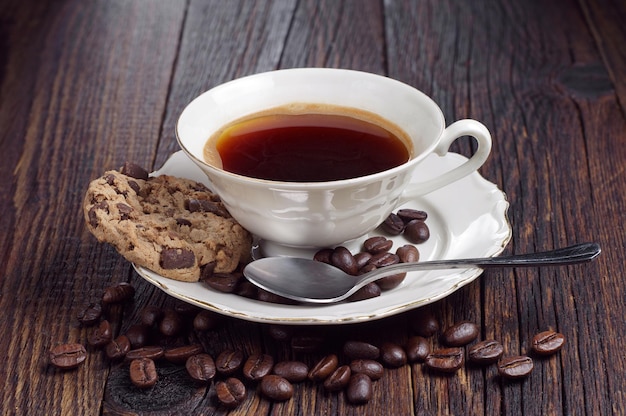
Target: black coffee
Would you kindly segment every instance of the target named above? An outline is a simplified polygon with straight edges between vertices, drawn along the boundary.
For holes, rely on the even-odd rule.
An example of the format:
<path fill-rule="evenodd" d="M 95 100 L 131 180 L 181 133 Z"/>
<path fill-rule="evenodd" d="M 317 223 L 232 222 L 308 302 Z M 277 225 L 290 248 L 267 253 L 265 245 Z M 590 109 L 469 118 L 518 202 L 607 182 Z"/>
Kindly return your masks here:
<path fill-rule="evenodd" d="M 234 123 L 223 130 L 219 136 L 208 140 L 205 155 L 211 152 L 214 145 L 219 154 L 224 170 L 245 176 L 269 180 L 295 182 L 316 182 L 348 179 L 367 175 L 387 170 L 407 162 L 411 156 L 404 141 L 388 129 L 378 124 L 346 114 L 350 110 L 345 108 L 344 112 L 295 114 L 264 114 Z"/>

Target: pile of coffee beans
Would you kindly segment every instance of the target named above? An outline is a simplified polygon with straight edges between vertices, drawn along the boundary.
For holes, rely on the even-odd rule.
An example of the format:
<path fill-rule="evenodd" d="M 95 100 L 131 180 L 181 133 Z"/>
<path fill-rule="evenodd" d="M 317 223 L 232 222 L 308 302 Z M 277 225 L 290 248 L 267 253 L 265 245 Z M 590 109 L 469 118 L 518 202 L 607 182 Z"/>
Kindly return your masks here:
<path fill-rule="evenodd" d="M 294 383 L 320 385 L 331 395 L 342 391 L 349 404 L 362 405 L 371 400 L 377 380 L 381 379 L 385 372 L 408 365 L 423 365 L 428 372 L 454 374 L 468 362 L 472 364 L 469 368 L 496 364 L 500 378 L 508 380 L 522 379 L 530 374 L 534 365 L 530 355 L 506 355 L 503 345 L 495 340 L 478 340 L 480 331 L 476 324 L 464 320 L 441 330 L 439 320 L 428 307 L 409 313 L 410 335 L 404 344 L 387 341 L 376 344 L 358 339 L 343 339 L 336 343 L 336 337 L 332 336 L 335 351 L 320 348 L 328 342 L 323 326 L 317 331 L 295 326 L 266 325 L 267 333 L 272 339 L 285 345 L 302 360 L 277 360 L 270 354 L 259 352 L 246 355 L 243 350 L 227 348 L 215 354 L 209 354 L 201 342 L 195 341 L 182 344 L 171 339 L 199 339 L 192 334 L 205 333 L 219 329 L 224 318 L 218 314 L 180 302 L 173 308 L 161 308 L 150 305 L 143 307 L 137 315 L 138 322 L 115 337 L 106 316 L 110 306 L 131 300 L 136 292 L 130 284 L 122 283 L 106 289 L 100 302 L 87 305 L 78 315 L 79 322 L 87 328 L 87 346 L 80 343 L 58 344 L 49 350 L 49 363 L 60 370 L 70 370 L 78 367 L 86 360 L 89 350 L 102 350 L 107 359 L 128 367 L 128 378 L 136 388 L 150 389 L 159 383 L 159 366 L 164 362 L 184 368 L 191 380 L 208 385 L 212 382 L 218 402 L 227 409 L 237 407 L 247 398 L 247 391 L 251 389 L 271 401 L 287 401 L 294 395 Z M 565 338 L 558 332 L 548 330 L 536 334 L 532 340 L 530 353 L 542 358 L 557 353 L 564 346 Z M 317 356 L 322 350 L 324 354 L 309 365 L 305 362 Z"/>
<path fill-rule="evenodd" d="M 215 354 L 209 354 L 201 342 L 170 342 L 174 339 L 198 340 L 193 334 L 204 333 L 218 329 L 223 319 L 221 315 L 181 302 L 174 308 L 160 308 L 149 304 L 138 313 L 138 322 L 130 326 L 121 334 L 114 337 L 113 328 L 106 315 L 109 308 L 132 300 L 136 291 L 130 284 L 122 283 L 105 289 L 99 302 L 91 302 L 78 315 L 79 323 L 88 329 L 87 344 L 71 343 L 56 345 L 49 350 L 49 363 L 57 369 L 70 370 L 79 367 L 87 358 L 89 349 L 102 350 L 108 360 L 127 366 L 130 382 L 139 389 L 150 389 L 159 383 L 159 363 L 164 362 L 183 367 L 191 380 L 208 385 L 212 382 L 218 402 L 227 409 L 237 407 L 244 401 L 250 388 L 272 401 L 287 401 L 294 395 L 294 383 L 320 384 L 327 393 L 343 392 L 347 402 L 360 406 L 371 400 L 377 380 L 381 379 L 386 371 L 408 365 L 423 365 L 429 372 L 454 374 L 468 362 L 475 366 L 497 365 L 499 377 L 508 380 L 524 379 L 535 367 L 531 355 L 506 355 L 503 345 L 496 340 L 478 340 L 480 330 L 473 322 L 463 321 L 441 330 L 439 320 L 427 307 L 410 313 L 411 334 L 403 345 L 385 340 L 378 345 L 362 340 L 345 340 L 310 365 L 298 360 L 277 361 L 272 355 L 258 352 L 247 355 L 240 349 L 225 349 Z M 325 262 L 355 276 L 382 267 L 403 262 L 418 262 L 420 257 L 419 250 L 412 244 L 406 244 L 392 251 L 394 242 L 384 236 L 374 236 L 365 241 L 360 252 L 353 254 L 344 246 L 321 250 L 315 254 L 315 260 Z M 203 271 L 203 281 L 214 289 L 264 301 L 279 303 L 293 302 L 257 288 L 246 280 L 240 270 L 226 274 L 214 273 L 210 266 Z M 386 220 L 380 229 L 391 235 L 402 235 L 413 244 L 420 244 L 428 240 L 430 233 L 426 224 L 427 214 L 420 210 L 401 209 Z M 293 353 L 313 359 L 327 340 L 318 332 L 300 331 L 294 326 L 268 325 L 268 335 L 276 341 L 286 344 Z M 543 357 L 558 353 L 566 341 L 562 334 L 548 329 L 535 335 L 531 343 L 531 354 Z M 374 297 L 401 284 L 407 273 L 400 273 L 369 284 L 350 297 L 350 302 Z"/>
<path fill-rule="evenodd" d="M 362 250 L 354 255 L 344 246 L 319 250 L 314 256 L 314 260 L 332 265 L 351 275 L 357 276 L 379 268 L 399 263 L 418 262 L 420 257 L 419 251 L 414 245 L 406 244 L 398 248 L 394 253 L 390 251 L 393 247 L 394 242 L 384 236 L 373 236 L 364 241 Z M 401 209 L 396 213 L 392 213 L 381 226 L 382 230 L 392 235 L 404 234 L 407 239 L 415 244 L 425 243 L 430 238 L 430 233 L 425 221 L 428 215 L 425 211 L 410 209 Z M 346 300 L 351 301 L 358 301 L 380 296 L 383 291 L 392 289 L 400 285 L 406 277 L 406 273 L 400 273 L 384 277 L 363 287 Z"/>
<path fill-rule="evenodd" d="M 333 265 L 352 275 L 357 275 L 371 271 L 378 268 L 402 262 L 418 262 L 420 254 L 415 245 L 407 244 L 400 247 L 394 253 L 390 252 L 394 242 L 382 235 L 369 238 L 363 244 L 362 251 L 353 255 L 346 247 L 340 246 L 333 249 L 321 249 L 313 258 Z M 212 268 L 210 264 L 202 269 L 201 281 L 213 289 L 225 293 L 230 293 L 262 301 L 283 304 L 296 304 L 297 302 L 274 294 L 256 287 L 244 278 L 241 268 L 231 273 L 214 273 Z M 392 235 L 403 235 L 410 243 L 419 244 L 426 242 L 430 237 L 430 232 L 426 222 L 428 215 L 425 211 L 412 209 L 400 209 L 396 213 L 392 213 L 380 227 L 383 232 Z M 394 288 L 401 284 L 407 273 L 400 273 L 395 275 L 385 277 L 376 282 L 370 283 L 351 296 L 347 301 L 353 302 L 380 296 L 382 291 Z"/>

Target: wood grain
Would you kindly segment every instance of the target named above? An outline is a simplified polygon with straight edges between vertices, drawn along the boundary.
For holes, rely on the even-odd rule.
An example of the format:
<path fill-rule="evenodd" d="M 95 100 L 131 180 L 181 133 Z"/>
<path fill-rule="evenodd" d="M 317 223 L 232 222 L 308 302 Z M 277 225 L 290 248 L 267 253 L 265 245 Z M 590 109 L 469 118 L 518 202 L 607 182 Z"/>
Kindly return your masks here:
<path fill-rule="evenodd" d="M 404 1 L 214 0 L 60 1 L 10 0 L 0 3 L 0 183 L 0 354 L 4 359 L 0 375 L 6 386 L 0 394 L 0 414 L 348 414 L 530 414 L 620 414 L 626 406 L 626 359 L 623 342 L 626 290 L 623 286 L 626 209 L 626 64 L 623 2 L 605 0 L 511 1 Z M 311 382 L 297 384 L 292 400 L 274 404 L 257 394 L 255 383 L 247 383 L 248 397 L 238 409 L 228 412 L 216 402 L 214 383 L 200 385 L 189 382 L 181 366 L 160 363 L 160 383 L 154 390 L 142 391 L 129 384 L 126 364 L 107 361 L 98 350 L 90 349 L 87 361 L 77 371 L 56 371 L 47 364 L 47 349 L 60 342 L 85 342 L 90 329 L 79 326 L 75 315 L 112 283 L 128 280 L 138 290 L 133 302 L 106 312 L 117 334 L 137 323 L 141 309 L 148 304 L 171 309 L 181 304 L 137 276 L 112 248 L 96 242 L 82 224 L 81 201 L 89 181 L 128 159 L 155 170 L 176 150 L 175 128 L 177 117 L 188 102 L 207 89 L 234 78 L 262 71 L 305 66 L 350 68 L 391 76 L 424 91 L 440 104 L 448 123 L 463 118 L 481 119 L 493 133 L 493 152 L 480 172 L 508 194 L 513 237 L 505 252 L 516 253 L 546 249 L 584 241 L 599 241 L 604 254 L 592 264 L 555 268 L 486 271 L 481 278 L 431 306 L 443 328 L 464 319 L 478 323 L 482 339 L 501 340 L 508 355 L 529 353 L 531 336 L 550 327 L 566 336 L 565 349 L 555 357 L 535 360 L 535 371 L 521 383 L 501 380 L 495 369 L 466 365 L 452 377 L 434 373 L 418 363 L 390 370 L 374 386 L 374 395 L 367 407 L 348 404 L 344 393 L 330 394 Z M 327 353 L 339 353 L 346 339 L 406 343 L 415 311 L 364 324 L 291 329 L 324 337 L 324 343 L 314 353 L 300 353 L 269 335 L 270 326 L 226 318 L 216 330 L 163 340 L 167 346 L 199 341 L 212 356 L 227 348 L 269 353 L 278 360 L 297 359 L 312 365 Z M 475 145 L 464 137 L 452 149 L 469 156 Z"/>

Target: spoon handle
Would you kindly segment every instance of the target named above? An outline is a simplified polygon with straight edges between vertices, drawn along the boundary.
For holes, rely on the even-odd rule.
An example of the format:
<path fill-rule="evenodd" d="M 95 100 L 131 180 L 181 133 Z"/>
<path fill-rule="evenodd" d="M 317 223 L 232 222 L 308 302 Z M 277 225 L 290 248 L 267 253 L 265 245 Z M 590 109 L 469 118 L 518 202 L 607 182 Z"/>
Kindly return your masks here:
<path fill-rule="evenodd" d="M 463 268 L 474 267 L 486 268 L 503 267 L 521 267 L 542 266 L 575 264 L 592 260 L 600 254 L 601 249 L 598 243 L 582 243 L 567 247 L 549 251 L 508 256 L 467 259 L 457 259 L 430 261 L 410 263 L 400 263 L 382 268 L 368 274 L 367 281 L 373 281 L 382 277 L 408 271 Z"/>

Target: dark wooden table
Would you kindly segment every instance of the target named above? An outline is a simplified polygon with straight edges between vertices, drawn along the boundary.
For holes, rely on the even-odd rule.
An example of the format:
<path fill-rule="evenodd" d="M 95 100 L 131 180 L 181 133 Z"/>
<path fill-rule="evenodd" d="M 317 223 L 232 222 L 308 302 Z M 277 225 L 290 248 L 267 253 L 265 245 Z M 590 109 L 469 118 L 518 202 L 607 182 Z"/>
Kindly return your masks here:
<path fill-rule="evenodd" d="M 309 66 L 350 68 L 387 75 L 422 89 L 441 105 L 448 121 L 469 117 L 483 121 L 493 133 L 493 152 L 480 173 L 508 194 L 513 237 L 504 253 L 521 253 L 595 240 L 602 245 L 603 255 L 593 263 L 568 267 L 488 271 L 478 280 L 431 306 L 443 328 L 464 319 L 478 323 L 481 337 L 500 340 L 509 354 L 527 353 L 532 335 L 547 328 L 562 332 L 568 341 L 559 355 L 537 361 L 529 378 L 511 383 L 497 377 L 495 368 L 464 367 L 451 377 L 431 373 L 418 363 L 386 371 L 367 406 L 348 405 L 344 393 L 327 394 L 318 383 L 296 383 L 294 398 L 284 403 L 270 403 L 249 382 L 247 398 L 232 414 L 454 414 L 568 414 L 624 414 L 626 403 L 625 242 L 626 198 L 626 3 L 612 0 L 511 1 L 505 0 L 344 1 L 62 0 L 4 0 L 0 5 L 0 315 L 0 414 L 224 414 L 228 411 L 216 404 L 214 382 L 202 387 L 189 382 L 180 366 L 162 364 L 161 380 L 153 390 L 141 391 L 129 385 L 126 365 L 110 362 L 92 347 L 84 364 L 73 371 L 58 371 L 48 365 L 48 349 L 59 343 L 85 342 L 90 329 L 78 325 L 77 314 L 112 284 L 129 281 L 137 290 L 133 303 L 113 307 L 107 314 L 117 334 L 130 328 L 143 306 L 175 307 L 179 303 L 136 275 L 128 262 L 88 233 L 80 209 L 88 181 L 129 160 L 155 170 L 178 148 L 173 130 L 178 116 L 188 102 L 203 91 L 236 77 L 272 69 Z M 213 353 L 228 348 L 266 352 L 279 359 L 297 358 L 313 364 L 324 353 L 297 354 L 268 335 L 267 325 L 227 318 L 217 330 L 191 335 Z M 411 335 L 412 311 L 366 324 L 314 328 L 337 345 L 349 338 L 402 343 Z M 473 151 L 469 141 L 460 143 L 453 149 L 468 156 Z"/>

